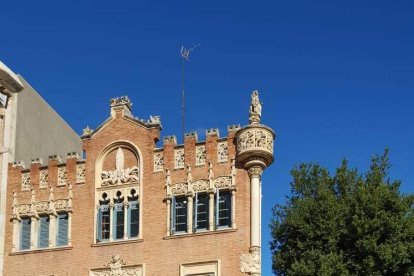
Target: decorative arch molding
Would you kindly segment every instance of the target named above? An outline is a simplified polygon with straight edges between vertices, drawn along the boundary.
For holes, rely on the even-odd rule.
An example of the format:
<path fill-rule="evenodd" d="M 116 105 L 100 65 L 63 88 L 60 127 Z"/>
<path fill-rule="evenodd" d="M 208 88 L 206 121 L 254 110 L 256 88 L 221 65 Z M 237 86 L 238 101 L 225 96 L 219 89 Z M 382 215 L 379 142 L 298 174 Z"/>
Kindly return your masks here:
<path fill-rule="evenodd" d="M 134 238 L 142 239 L 143 228 L 142 221 L 142 202 L 144 177 L 143 172 L 143 157 L 139 148 L 132 142 L 125 140 L 120 140 L 109 143 L 105 146 L 97 157 L 95 163 L 95 201 L 96 205 L 95 218 L 95 233 L 94 240 L 97 242 L 110 242 L 118 239 L 113 231 L 113 226 L 110 227 L 110 238 L 104 241 L 101 231 L 102 227 L 102 212 L 109 212 L 111 225 L 115 223 L 115 213 L 123 210 L 124 214 L 124 224 L 123 239 L 129 239 Z M 137 209 L 139 214 L 138 232 L 138 236 L 130 237 L 129 234 L 130 214 L 130 208 Z M 125 153 L 130 152 L 137 161 L 127 163 Z M 109 156 L 115 152 L 115 156 L 110 157 L 111 166 L 112 170 L 104 170 Z"/>

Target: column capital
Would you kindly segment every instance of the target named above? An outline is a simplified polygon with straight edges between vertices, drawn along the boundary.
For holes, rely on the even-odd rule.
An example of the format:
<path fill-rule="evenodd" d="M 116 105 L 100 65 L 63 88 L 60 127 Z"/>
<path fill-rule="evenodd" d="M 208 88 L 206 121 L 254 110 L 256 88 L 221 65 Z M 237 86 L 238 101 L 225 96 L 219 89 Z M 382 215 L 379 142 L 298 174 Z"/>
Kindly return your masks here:
<path fill-rule="evenodd" d="M 253 166 L 255 167 L 250 167 L 248 170 L 249 177 L 260 177 L 262 175 L 263 171 L 263 169 L 259 166 Z"/>

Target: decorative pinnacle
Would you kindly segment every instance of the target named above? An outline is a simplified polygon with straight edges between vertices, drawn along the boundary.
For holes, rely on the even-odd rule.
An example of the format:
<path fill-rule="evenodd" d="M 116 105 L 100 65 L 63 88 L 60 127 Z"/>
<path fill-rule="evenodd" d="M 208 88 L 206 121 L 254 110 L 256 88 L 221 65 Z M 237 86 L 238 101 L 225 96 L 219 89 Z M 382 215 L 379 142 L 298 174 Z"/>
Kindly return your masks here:
<path fill-rule="evenodd" d="M 93 128 L 92 130 L 89 126 L 85 126 L 87 127 L 83 129 L 83 132 L 82 137 L 85 137 L 91 135 L 93 132 Z"/>
<path fill-rule="evenodd" d="M 256 90 L 252 92 L 251 97 L 251 103 L 249 113 L 249 120 L 250 124 L 260 124 L 262 109 L 262 104 L 259 99 L 259 92 Z"/>
<path fill-rule="evenodd" d="M 113 107 L 117 106 L 126 105 L 131 109 L 132 104 L 128 96 L 120 96 L 122 97 L 111 98 L 110 101 L 110 106 Z"/>

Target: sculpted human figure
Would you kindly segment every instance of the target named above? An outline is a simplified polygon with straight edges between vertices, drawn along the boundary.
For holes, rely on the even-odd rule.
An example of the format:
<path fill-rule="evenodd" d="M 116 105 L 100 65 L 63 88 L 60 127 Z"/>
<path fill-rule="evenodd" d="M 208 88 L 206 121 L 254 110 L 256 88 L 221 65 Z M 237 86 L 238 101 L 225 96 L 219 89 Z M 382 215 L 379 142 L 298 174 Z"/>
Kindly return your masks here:
<path fill-rule="evenodd" d="M 261 116 L 262 110 L 262 104 L 259 99 L 259 94 L 257 90 L 254 90 L 251 96 L 251 103 L 249 113 L 249 119 L 250 123 L 260 123 Z"/>

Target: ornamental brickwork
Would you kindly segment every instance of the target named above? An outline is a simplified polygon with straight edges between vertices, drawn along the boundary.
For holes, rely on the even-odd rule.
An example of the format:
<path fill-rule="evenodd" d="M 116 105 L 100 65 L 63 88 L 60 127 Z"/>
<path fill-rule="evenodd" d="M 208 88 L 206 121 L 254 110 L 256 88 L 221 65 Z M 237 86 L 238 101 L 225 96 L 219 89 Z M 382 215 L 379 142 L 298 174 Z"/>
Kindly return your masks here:
<path fill-rule="evenodd" d="M 82 136 L 85 160 L 76 153 L 69 153 L 64 164 L 58 156 L 51 156 L 45 166 L 38 160 L 26 168 L 19 162 L 9 165 L 9 179 L 7 195 L 7 213 L 4 275 L 138 275 L 143 276 L 204 275 L 225 276 L 260 275 L 261 268 L 260 245 L 256 242 L 261 220 L 256 210 L 261 204 L 257 187 L 261 173 L 273 160 L 273 146 L 274 134 L 272 130 L 260 124 L 261 104 L 258 100 L 258 92 L 253 92 L 250 113 L 250 125 L 243 128 L 237 125 L 229 126 L 226 137 L 220 137 L 217 129 L 207 130 L 205 141 L 199 141 L 197 133 L 192 132 L 185 135 L 183 144 L 177 144 L 176 136 L 166 136 L 159 145 L 162 127 L 160 116 L 151 116 L 147 121 L 133 116 L 131 110 L 132 102 L 126 97 L 112 99 L 110 103 L 110 117 L 96 129 L 86 128 Z M 65 218 L 65 228 L 59 223 Z"/>

